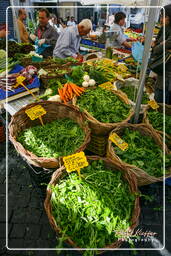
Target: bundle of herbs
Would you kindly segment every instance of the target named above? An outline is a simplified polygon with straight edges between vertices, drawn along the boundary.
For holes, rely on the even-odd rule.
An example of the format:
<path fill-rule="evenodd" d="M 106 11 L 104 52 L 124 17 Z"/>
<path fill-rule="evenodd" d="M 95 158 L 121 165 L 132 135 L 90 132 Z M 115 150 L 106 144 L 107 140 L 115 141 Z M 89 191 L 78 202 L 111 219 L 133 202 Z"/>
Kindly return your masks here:
<path fill-rule="evenodd" d="M 120 136 L 129 145 L 127 150 L 123 152 L 120 148 L 113 144 L 115 153 L 121 160 L 127 163 L 135 166 L 142 169 L 150 175 L 155 177 L 159 177 L 163 176 L 163 151 L 160 146 L 158 146 L 152 137 L 143 135 L 137 130 L 133 130 L 128 128 L 125 128 Z M 167 175 L 167 169 L 171 167 L 171 155 L 166 155 L 165 157 L 166 173 Z"/>
<path fill-rule="evenodd" d="M 40 125 L 29 128 L 21 132 L 16 140 L 22 144 L 24 148 L 33 153 L 38 157 L 57 158 L 63 156 L 69 155 L 73 153 L 81 146 L 84 141 L 85 136 L 84 132 L 78 124 L 70 119 L 66 118 L 67 119 L 61 119 L 48 123 L 43 126 Z"/>
<path fill-rule="evenodd" d="M 89 112 L 89 114 L 90 114 L 99 121 L 105 123 L 115 123 L 120 122 L 128 118 L 128 117 L 130 113 L 131 106 L 130 105 L 125 103 L 116 95 L 112 92 L 108 90 L 98 87 L 94 89 L 87 89 L 85 93 L 80 96 L 77 100 L 77 104 L 80 108 L 81 110 L 85 110 Z"/>
<path fill-rule="evenodd" d="M 123 177 L 123 173 L 116 168 L 106 167 L 103 160 L 95 160 L 90 162 L 88 167 L 81 169 L 82 177 L 80 179 L 77 173 L 73 172 L 59 180 L 58 184 L 51 186 L 52 192 L 51 202 L 52 206 L 52 213 L 55 219 L 57 227 L 60 227 L 64 240 L 68 237 L 74 241 L 76 245 L 82 248 L 102 248 L 117 241 L 125 233 L 132 224 L 131 221 L 133 214 L 136 196 L 136 192 L 131 192 L 129 183 Z M 83 255 L 94 255 L 94 251 L 86 251 Z"/>
<path fill-rule="evenodd" d="M 163 131 L 164 120 L 164 116 L 163 113 L 159 112 L 160 111 L 150 109 L 149 111 L 148 109 L 147 116 L 150 123 L 153 127 L 155 129 L 161 131 Z M 171 135 L 171 116 L 166 114 L 165 115 L 165 132 L 169 135 Z"/>
<path fill-rule="evenodd" d="M 138 88 L 137 88 L 133 86 L 124 86 L 126 87 L 122 87 L 121 89 L 126 95 L 127 93 L 128 98 L 132 101 L 135 102 L 136 100 L 137 95 L 138 91 Z M 144 91 L 141 104 L 147 104 L 149 100 L 149 97 L 148 96 Z"/>

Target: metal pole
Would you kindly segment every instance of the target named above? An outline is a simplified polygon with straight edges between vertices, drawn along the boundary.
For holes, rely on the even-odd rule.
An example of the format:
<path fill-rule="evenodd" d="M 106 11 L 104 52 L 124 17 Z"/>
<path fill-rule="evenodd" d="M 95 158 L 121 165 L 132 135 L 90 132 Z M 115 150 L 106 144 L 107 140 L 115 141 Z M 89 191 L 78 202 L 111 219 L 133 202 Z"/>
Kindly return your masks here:
<path fill-rule="evenodd" d="M 145 80 L 148 63 L 149 58 L 150 54 L 151 44 L 153 36 L 153 31 L 155 27 L 155 20 L 157 12 L 157 7 L 155 8 L 150 8 L 149 14 L 149 18 L 147 24 L 145 36 L 145 41 L 143 58 L 141 68 L 140 76 L 139 87 L 136 102 L 135 110 L 135 114 L 133 122 L 136 123 L 138 123 L 140 110 L 143 94 Z M 158 1 L 154 0 L 151 0 L 150 6 L 158 6 L 159 0 Z"/>

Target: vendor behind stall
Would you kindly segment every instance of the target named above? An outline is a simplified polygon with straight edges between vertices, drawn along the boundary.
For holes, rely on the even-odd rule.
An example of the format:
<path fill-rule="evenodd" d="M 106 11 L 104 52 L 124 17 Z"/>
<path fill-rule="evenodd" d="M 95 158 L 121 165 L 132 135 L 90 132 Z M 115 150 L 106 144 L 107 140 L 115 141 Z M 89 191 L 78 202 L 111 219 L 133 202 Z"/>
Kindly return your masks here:
<path fill-rule="evenodd" d="M 92 29 L 92 22 L 88 19 L 84 19 L 76 26 L 71 26 L 64 29 L 61 33 L 57 41 L 55 48 L 53 52 L 54 57 L 64 58 L 69 57 L 73 57 L 78 59 L 81 58 L 80 53 L 79 55 L 79 50 L 81 38 L 81 36 L 84 36 L 88 34 Z"/>
<path fill-rule="evenodd" d="M 112 46 L 119 48 L 123 46 L 127 48 L 131 48 L 131 44 L 127 42 L 129 41 L 128 40 L 127 38 L 124 34 L 123 27 L 125 24 L 125 20 L 126 16 L 123 12 L 119 12 L 115 14 L 115 19 L 113 24 L 111 25 L 110 32 L 116 32 L 117 35 L 116 36 L 114 40 L 114 45 Z"/>
<path fill-rule="evenodd" d="M 24 22 L 26 19 L 27 15 L 25 9 L 19 9 L 18 13 L 18 17 L 17 21 L 20 37 L 20 39 L 22 43 L 28 43 L 29 41 L 29 35 L 24 24 Z"/>
<path fill-rule="evenodd" d="M 50 46 L 50 47 L 45 48 L 45 49 L 42 54 L 45 57 L 52 56 L 55 45 L 58 37 L 58 33 L 57 32 L 49 23 L 50 14 L 48 10 L 46 9 L 40 9 L 39 12 L 39 23 L 38 27 L 35 32 L 35 34 L 31 34 L 30 37 L 35 42 L 38 37 L 38 46 L 40 47 L 44 44 L 46 44 Z"/>

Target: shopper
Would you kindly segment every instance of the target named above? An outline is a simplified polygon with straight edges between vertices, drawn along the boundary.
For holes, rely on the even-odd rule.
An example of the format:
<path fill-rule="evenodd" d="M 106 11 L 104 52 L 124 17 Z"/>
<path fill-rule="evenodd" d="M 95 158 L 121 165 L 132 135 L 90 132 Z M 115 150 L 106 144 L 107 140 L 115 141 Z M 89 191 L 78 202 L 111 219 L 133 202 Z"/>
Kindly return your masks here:
<path fill-rule="evenodd" d="M 67 22 L 67 26 L 76 26 L 76 22 L 74 17 L 72 16 L 70 20 Z"/>
<path fill-rule="evenodd" d="M 157 59 L 161 57 L 162 59 L 164 54 L 163 47 L 165 43 L 165 53 L 167 54 L 168 51 L 171 50 L 171 5 L 167 5 L 166 7 L 165 5 L 165 17 L 162 9 L 160 16 L 160 18 L 161 28 L 156 39 L 156 41 L 153 46 L 152 53 L 152 58 L 156 58 Z M 170 59 L 165 66 L 165 99 L 164 97 L 163 78 L 163 67 L 161 64 L 161 69 L 158 73 L 157 80 L 155 86 L 155 100 L 160 103 L 162 103 L 165 101 L 166 104 L 171 104 L 171 57 Z M 165 42 L 163 36 L 163 35 L 164 23 L 165 25 Z"/>
<path fill-rule="evenodd" d="M 20 37 L 20 39 L 22 43 L 28 43 L 29 41 L 29 35 L 24 24 L 24 22 L 26 19 L 27 15 L 25 9 L 19 9 L 18 13 L 18 17 L 17 21 Z"/>
<path fill-rule="evenodd" d="M 79 24 L 75 26 L 71 26 L 64 29 L 61 33 L 57 41 L 53 54 L 55 57 L 64 58 L 71 56 L 72 57 L 76 58 L 80 58 L 79 50 L 80 44 L 81 36 L 87 35 L 92 29 L 92 24 L 90 20 L 88 19 L 83 19 Z"/>
<path fill-rule="evenodd" d="M 39 22 L 38 28 L 36 29 L 35 34 L 31 34 L 30 37 L 33 41 L 37 41 L 35 40 L 38 39 L 38 44 L 40 48 L 43 44 L 46 44 L 51 46 L 46 48 L 45 49 L 42 54 L 45 57 L 52 56 L 55 45 L 59 35 L 58 34 L 55 28 L 52 27 L 49 23 L 50 14 L 48 10 L 46 9 L 40 9 L 38 14 Z"/>
<path fill-rule="evenodd" d="M 115 14 L 115 19 L 113 24 L 111 25 L 110 30 L 111 32 L 115 32 L 117 33 L 116 38 L 114 35 L 114 41 L 113 46 L 116 47 L 121 47 L 123 46 L 127 48 L 131 48 L 131 44 L 127 42 L 130 40 L 128 39 L 127 38 L 124 34 L 123 27 L 125 24 L 126 15 L 122 12 L 119 12 Z"/>

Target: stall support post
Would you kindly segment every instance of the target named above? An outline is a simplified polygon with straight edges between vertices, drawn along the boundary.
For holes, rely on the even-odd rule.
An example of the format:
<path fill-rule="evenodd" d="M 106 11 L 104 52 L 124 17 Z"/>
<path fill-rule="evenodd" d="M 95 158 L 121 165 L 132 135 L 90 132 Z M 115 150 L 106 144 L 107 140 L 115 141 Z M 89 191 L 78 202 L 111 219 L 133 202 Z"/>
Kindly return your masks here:
<path fill-rule="evenodd" d="M 151 46 L 153 35 L 153 31 L 155 27 L 157 11 L 157 7 L 159 3 L 159 0 L 158 1 L 154 0 L 151 0 L 151 2 L 150 6 L 154 6 L 151 8 L 150 9 L 149 14 L 149 18 L 147 24 L 145 36 L 145 41 L 143 58 L 142 62 L 140 75 L 139 86 L 136 102 L 135 109 L 135 114 L 133 122 L 136 123 L 138 123 L 140 110 L 143 94 L 145 81 L 148 64 L 150 53 Z M 156 8 L 153 7 L 156 6 Z"/>

